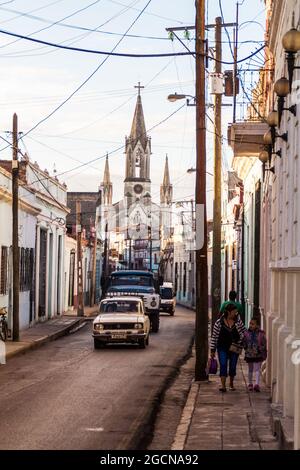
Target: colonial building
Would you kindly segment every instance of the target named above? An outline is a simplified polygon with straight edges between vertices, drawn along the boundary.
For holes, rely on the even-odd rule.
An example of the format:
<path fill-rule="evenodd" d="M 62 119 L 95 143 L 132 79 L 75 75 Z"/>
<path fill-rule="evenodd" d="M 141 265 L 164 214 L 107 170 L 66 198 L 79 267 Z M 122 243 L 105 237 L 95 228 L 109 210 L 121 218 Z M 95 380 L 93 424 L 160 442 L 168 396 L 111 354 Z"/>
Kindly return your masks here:
<path fill-rule="evenodd" d="M 300 449 L 300 363 L 299 359 L 300 327 L 299 293 L 300 289 L 300 244 L 299 223 L 300 219 L 299 168 L 300 136 L 299 121 L 299 69 L 300 31 L 300 0 L 266 0 L 267 24 L 266 40 L 267 44 L 265 61 L 268 66 L 261 71 L 257 94 L 254 89 L 251 106 L 253 111 L 246 121 L 232 124 L 229 135 L 234 154 L 233 166 L 244 183 L 244 196 L 240 222 L 243 229 L 243 243 L 244 263 L 243 267 L 244 293 L 246 308 L 246 321 L 252 314 L 260 318 L 262 326 L 267 331 L 268 345 L 268 357 L 266 362 L 265 377 L 271 391 L 274 422 L 274 427 L 283 444 L 292 443 L 295 449 Z"/>
<path fill-rule="evenodd" d="M 26 155 L 19 163 L 19 234 L 20 256 L 20 328 L 23 329 L 38 321 L 44 321 L 64 312 L 64 261 L 66 217 L 69 211 L 66 204 L 66 186 L 60 183 L 57 178 L 51 177 L 47 171 L 42 171 L 36 163 L 32 164 Z M 11 161 L 4 160 L 0 162 L 1 172 L 1 192 L 2 196 L 0 202 L 1 220 L 7 222 L 1 226 L 0 242 L 1 246 L 1 286 L 0 299 L 1 305 L 8 308 L 8 319 L 9 325 L 12 329 L 12 258 L 11 247 L 12 243 L 11 202 Z"/>
<path fill-rule="evenodd" d="M 96 192 L 67 192 L 67 202 L 70 209 L 70 213 L 67 217 L 67 235 L 66 248 L 66 284 L 65 309 L 69 310 L 77 307 L 77 254 L 76 236 L 77 232 L 76 215 L 76 203 L 80 201 L 80 213 L 82 236 L 82 268 L 83 300 L 84 306 L 92 306 L 100 301 L 101 293 L 101 277 L 103 262 L 102 254 L 103 248 L 103 242 L 97 237 L 96 226 L 97 215 L 101 204 L 101 191 Z"/>

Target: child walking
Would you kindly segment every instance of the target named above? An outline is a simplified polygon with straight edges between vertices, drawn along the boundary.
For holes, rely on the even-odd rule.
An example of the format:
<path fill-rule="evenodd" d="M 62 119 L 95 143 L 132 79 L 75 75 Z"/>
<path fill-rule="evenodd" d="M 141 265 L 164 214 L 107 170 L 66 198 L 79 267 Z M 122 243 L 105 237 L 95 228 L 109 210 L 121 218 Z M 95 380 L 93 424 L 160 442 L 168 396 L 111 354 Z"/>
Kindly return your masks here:
<path fill-rule="evenodd" d="M 248 390 L 253 391 L 260 392 L 260 382 L 261 366 L 262 362 L 266 359 L 267 355 L 267 342 L 265 332 L 259 328 L 258 322 L 256 318 L 252 318 L 249 325 L 249 329 L 244 333 L 244 339 L 245 359 L 248 365 Z M 255 376 L 255 383 L 253 387 L 253 372 Z"/>

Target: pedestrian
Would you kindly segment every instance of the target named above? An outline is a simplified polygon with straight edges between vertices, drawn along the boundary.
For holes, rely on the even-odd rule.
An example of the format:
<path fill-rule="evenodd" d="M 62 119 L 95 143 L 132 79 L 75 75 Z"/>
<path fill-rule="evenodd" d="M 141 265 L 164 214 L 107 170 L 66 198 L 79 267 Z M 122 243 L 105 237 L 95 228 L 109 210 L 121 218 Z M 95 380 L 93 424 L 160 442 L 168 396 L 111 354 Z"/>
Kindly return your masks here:
<path fill-rule="evenodd" d="M 264 331 L 260 329 L 257 318 L 252 318 L 249 324 L 249 329 L 245 333 L 244 337 L 243 344 L 245 351 L 245 359 L 248 365 L 248 390 L 253 391 L 260 392 L 260 385 L 261 365 L 263 361 L 267 358 L 267 344 L 266 335 Z M 255 375 L 255 384 L 253 388 L 253 372 Z"/>
<path fill-rule="evenodd" d="M 242 350 L 242 344 L 244 336 L 245 327 L 238 314 L 238 311 L 235 305 L 231 303 L 227 305 L 223 314 L 215 323 L 211 339 L 211 357 L 214 358 L 217 350 L 220 367 L 221 388 L 219 390 L 222 392 L 226 392 L 226 380 L 228 376 L 228 364 L 229 366 L 229 371 L 230 383 L 229 387 L 231 391 L 235 391 L 234 383 L 234 379 L 236 375 L 236 370 L 239 354 Z"/>
<path fill-rule="evenodd" d="M 240 316 L 241 314 L 242 316 L 243 308 L 241 303 L 237 301 L 237 292 L 233 290 L 229 292 L 229 298 L 227 301 L 223 302 L 220 308 L 220 316 L 224 313 L 226 306 L 230 304 L 234 304 L 236 307 Z"/>

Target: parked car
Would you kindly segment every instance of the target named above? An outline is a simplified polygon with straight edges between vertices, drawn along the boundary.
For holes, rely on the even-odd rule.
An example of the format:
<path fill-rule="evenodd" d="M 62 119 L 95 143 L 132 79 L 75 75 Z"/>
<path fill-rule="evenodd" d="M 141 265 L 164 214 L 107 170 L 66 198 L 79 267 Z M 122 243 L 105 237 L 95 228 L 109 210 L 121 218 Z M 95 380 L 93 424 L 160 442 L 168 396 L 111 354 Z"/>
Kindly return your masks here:
<path fill-rule="evenodd" d="M 140 348 L 144 348 L 149 344 L 150 322 L 149 317 L 145 314 L 143 302 L 139 297 L 119 297 L 115 296 L 112 298 L 106 298 L 100 302 L 99 314 L 93 322 L 93 331 L 94 345 L 95 349 L 99 349 L 106 344 L 111 343 L 123 343 L 138 344 Z"/>
<path fill-rule="evenodd" d="M 176 296 L 175 296 L 172 283 L 164 283 L 160 288 L 160 293 L 161 299 L 160 306 L 160 310 L 168 313 L 172 316 L 174 316 L 176 304 Z"/>

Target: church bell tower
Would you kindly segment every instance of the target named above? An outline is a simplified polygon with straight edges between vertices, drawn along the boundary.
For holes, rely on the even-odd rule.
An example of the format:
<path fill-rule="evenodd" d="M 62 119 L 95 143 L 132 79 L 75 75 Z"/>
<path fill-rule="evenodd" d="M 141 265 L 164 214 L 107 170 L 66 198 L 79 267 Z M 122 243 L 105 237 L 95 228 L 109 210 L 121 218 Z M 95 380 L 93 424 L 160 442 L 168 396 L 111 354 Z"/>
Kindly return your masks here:
<path fill-rule="evenodd" d="M 126 171 L 124 183 L 124 195 L 129 206 L 138 200 L 147 204 L 151 197 L 150 165 L 151 145 L 151 139 L 147 136 L 140 91 L 142 87 L 139 82 L 136 87 L 138 90 L 138 94 L 131 130 L 129 137 L 126 137 L 125 143 L 126 165 Z"/>

